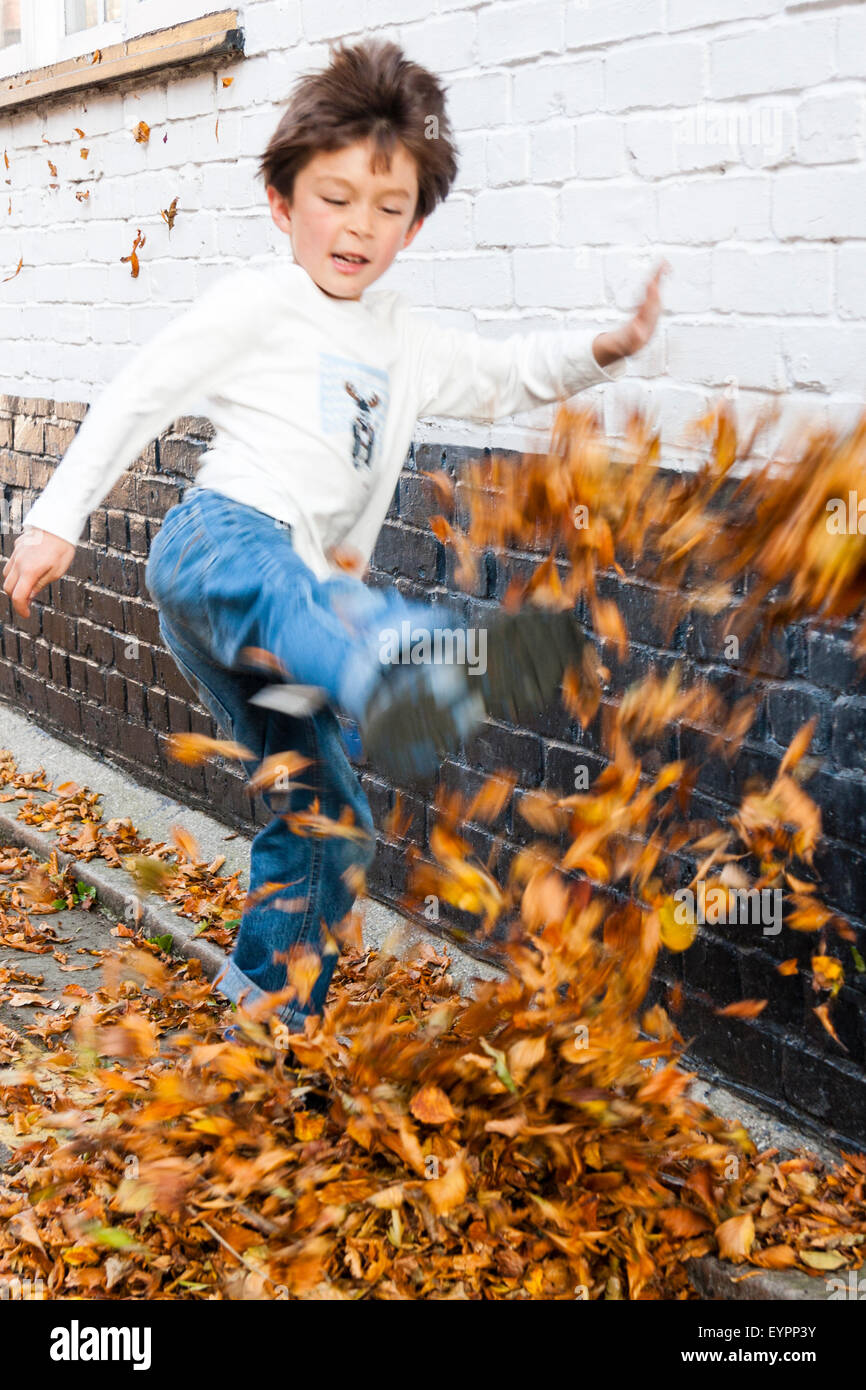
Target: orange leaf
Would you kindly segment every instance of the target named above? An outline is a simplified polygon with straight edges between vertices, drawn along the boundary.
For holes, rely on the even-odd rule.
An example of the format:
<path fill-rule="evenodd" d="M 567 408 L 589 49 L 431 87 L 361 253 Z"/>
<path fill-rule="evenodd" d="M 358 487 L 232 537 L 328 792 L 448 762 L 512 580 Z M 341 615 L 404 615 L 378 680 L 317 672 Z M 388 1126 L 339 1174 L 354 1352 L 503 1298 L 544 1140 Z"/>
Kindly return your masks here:
<path fill-rule="evenodd" d="M 745 1018 L 750 1019 L 758 1016 L 767 1005 L 768 1000 L 745 999 L 714 1010 L 718 1016 Z"/>
<path fill-rule="evenodd" d="M 175 760 L 188 765 L 197 765 L 216 755 L 236 758 L 240 761 L 252 761 L 255 755 L 249 749 L 234 741 L 213 739 L 204 734 L 192 733 L 177 733 L 170 736 L 168 743 L 169 755 Z"/>
<path fill-rule="evenodd" d="M 817 716 L 813 716 L 810 720 L 802 725 L 792 740 L 781 761 L 779 769 L 779 775 L 787 773 L 799 763 L 807 751 L 812 739 L 817 723 Z"/>
<path fill-rule="evenodd" d="M 198 846 L 193 836 L 180 825 L 173 825 L 170 832 L 171 840 L 190 863 L 196 863 L 201 861 L 201 854 Z"/>
<path fill-rule="evenodd" d="M 844 1051 L 849 1051 L 841 1041 L 831 1021 L 829 1014 L 829 1007 L 826 1002 L 813 1010 L 826 1030 Z"/>
<path fill-rule="evenodd" d="M 457 1116 L 446 1093 L 433 1084 L 424 1086 L 416 1092 L 410 1103 L 410 1111 L 419 1122 L 429 1125 L 442 1125 L 455 1120 Z"/>
<path fill-rule="evenodd" d="M 719 1257 L 737 1262 L 744 1260 L 748 1255 L 754 1242 L 755 1236 L 754 1222 L 750 1213 L 728 1219 L 718 1226 L 715 1233 L 718 1244 Z"/>

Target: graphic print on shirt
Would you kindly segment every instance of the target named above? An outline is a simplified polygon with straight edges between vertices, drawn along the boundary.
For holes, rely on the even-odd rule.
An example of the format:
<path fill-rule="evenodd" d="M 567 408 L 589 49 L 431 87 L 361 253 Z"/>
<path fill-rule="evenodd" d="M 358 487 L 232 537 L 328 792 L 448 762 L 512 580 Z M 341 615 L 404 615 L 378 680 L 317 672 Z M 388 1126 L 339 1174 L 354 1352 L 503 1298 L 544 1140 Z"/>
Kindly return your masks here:
<path fill-rule="evenodd" d="M 389 375 L 384 371 L 356 361 L 320 351 L 320 403 L 322 428 L 328 433 L 345 432 L 349 437 L 352 463 L 356 470 L 372 470 L 387 413 L 389 394 Z"/>

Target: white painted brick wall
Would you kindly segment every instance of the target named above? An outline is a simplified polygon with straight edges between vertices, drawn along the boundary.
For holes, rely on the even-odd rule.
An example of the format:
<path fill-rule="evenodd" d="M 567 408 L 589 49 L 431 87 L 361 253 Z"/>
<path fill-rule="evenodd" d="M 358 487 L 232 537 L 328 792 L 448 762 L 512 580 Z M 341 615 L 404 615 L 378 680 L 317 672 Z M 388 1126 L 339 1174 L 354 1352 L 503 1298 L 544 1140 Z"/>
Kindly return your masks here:
<path fill-rule="evenodd" d="M 496 336 L 548 327 L 610 328 L 629 314 L 652 266 L 665 255 L 673 267 L 664 289 L 665 310 L 655 342 L 630 364 L 627 380 L 596 392 L 611 427 L 622 423 L 624 403 L 652 406 L 675 458 L 690 421 L 722 390 L 737 394 L 746 417 L 770 396 L 785 395 L 785 412 L 846 422 L 863 402 L 866 372 L 866 2 L 855 0 L 410 0 L 240 0 L 247 56 L 225 73 L 198 73 L 75 100 L 1 121 L 0 206 L 0 281 L 24 258 L 22 273 L 0 285 L 0 392 L 90 401 L 136 348 L 233 266 L 290 251 L 269 218 L 256 164 L 298 74 L 325 65 L 331 41 L 374 33 L 392 37 L 444 78 L 459 146 L 460 168 L 454 191 L 383 280 L 440 323 Z M 418 437 L 537 448 L 552 417 L 549 409 L 486 428 L 453 421 L 422 421 Z M 122 262 L 139 228 L 147 236 L 137 281 Z M 159 214 L 176 196 L 179 214 L 171 234 Z M 151 125 L 150 144 L 136 145 L 131 132 L 140 119 Z"/>

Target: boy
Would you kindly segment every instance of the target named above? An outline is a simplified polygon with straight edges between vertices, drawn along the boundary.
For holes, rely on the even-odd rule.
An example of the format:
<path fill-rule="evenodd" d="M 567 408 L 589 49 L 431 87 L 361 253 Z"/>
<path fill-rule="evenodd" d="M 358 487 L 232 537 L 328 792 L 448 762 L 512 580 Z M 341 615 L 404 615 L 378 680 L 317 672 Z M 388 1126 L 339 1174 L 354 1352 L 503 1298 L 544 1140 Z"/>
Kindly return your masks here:
<path fill-rule="evenodd" d="M 234 954 L 217 984 L 234 1003 L 284 991 L 276 1014 L 293 1030 L 322 1008 L 336 957 L 323 951 L 324 933 L 350 912 L 359 873 L 373 859 L 374 829 L 369 807 L 342 744 L 335 708 L 358 721 L 371 762 L 399 782 L 425 778 L 487 715 L 521 718 L 552 699 L 583 638 L 572 615 L 531 612 L 500 616 L 487 632 L 486 669 L 470 672 L 455 663 L 391 664 L 382 655 L 384 632 L 429 633 L 434 613 L 451 629 L 460 625 L 449 611 L 406 602 L 395 589 L 368 589 L 361 578 L 388 508 L 418 417 L 445 415 L 490 421 L 621 375 L 625 358 L 648 342 L 658 318 L 660 266 L 635 317 L 614 333 L 530 332 L 501 342 L 420 322 L 399 294 L 369 290 L 451 188 L 458 167 L 440 83 L 392 43 L 375 41 L 333 49 L 328 69 L 302 78 L 261 162 L 273 221 L 291 240 L 294 260 L 229 273 L 139 352 L 96 401 L 51 481 L 30 511 L 3 575 L 16 612 L 27 617 L 32 596 L 68 570 L 85 519 L 143 447 L 193 404 L 205 399 L 216 434 L 192 486 L 168 513 L 150 551 L 146 576 L 165 643 L 189 683 L 226 733 L 253 753 L 247 772 L 273 753 L 310 760 L 290 789 L 263 795 L 275 818 L 253 840 L 249 892 L 265 889 L 243 915 Z M 321 836 L 293 834 L 282 814 L 312 805 L 334 821 L 350 807 L 358 835 Z M 308 1001 L 285 1002 L 288 953 L 314 947 L 322 965 Z M 287 683 L 275 694 L 262 662 L 264 651 Z"/>

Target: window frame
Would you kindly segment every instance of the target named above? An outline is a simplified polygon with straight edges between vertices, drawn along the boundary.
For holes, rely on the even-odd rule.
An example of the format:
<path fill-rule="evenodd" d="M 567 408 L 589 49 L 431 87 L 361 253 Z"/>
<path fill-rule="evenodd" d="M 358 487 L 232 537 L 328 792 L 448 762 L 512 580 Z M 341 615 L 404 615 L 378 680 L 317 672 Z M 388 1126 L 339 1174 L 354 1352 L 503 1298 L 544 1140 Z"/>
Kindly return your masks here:
<path fill-rule="evenodd" d="M 65 0 L 21 0 L 21 43 L 0 49 L 0 79 L 31 73 L 87 55 L 163 29 L 169 30 L 219 12 L 219 0 L 185 0 L 123 0 L 122 16 L 119 20 L 103 22 L 70 34 L 65 33 Z"/>
<path fill-rule="evenodd" d="M 177 20 L 178 0 L 125 0 L 124 20 L 100 24 L 71 35 L 63 34 L 63 0 L 22 0 L 22 43 L 0 51 L 0 120 L 11 113 L 51 100 L 70 97 L 134 78 L 145 78 L 170 68 L 185 68 L 206 62 L 212 69 L 244 58 L 244 35 L 237 7 L 213 10 L 214 0 L 183 0 L 183 13 L 195 10 L 197 17 Z M 33 38 L 35 6 L 38 2 L 43 35 L 39 43 Z M 170 7 L 174 12 L 174 22 L 162 28 L 152 26 L 159 15 L 165 16 Z M 53 53 L 52 60 L 28 67 L 34 58 L 47 58 Z M 24 49 L 25 67 L 13 60 Z M 53 26 L 43 24 L 47 13 L 53 14 Z"/>

